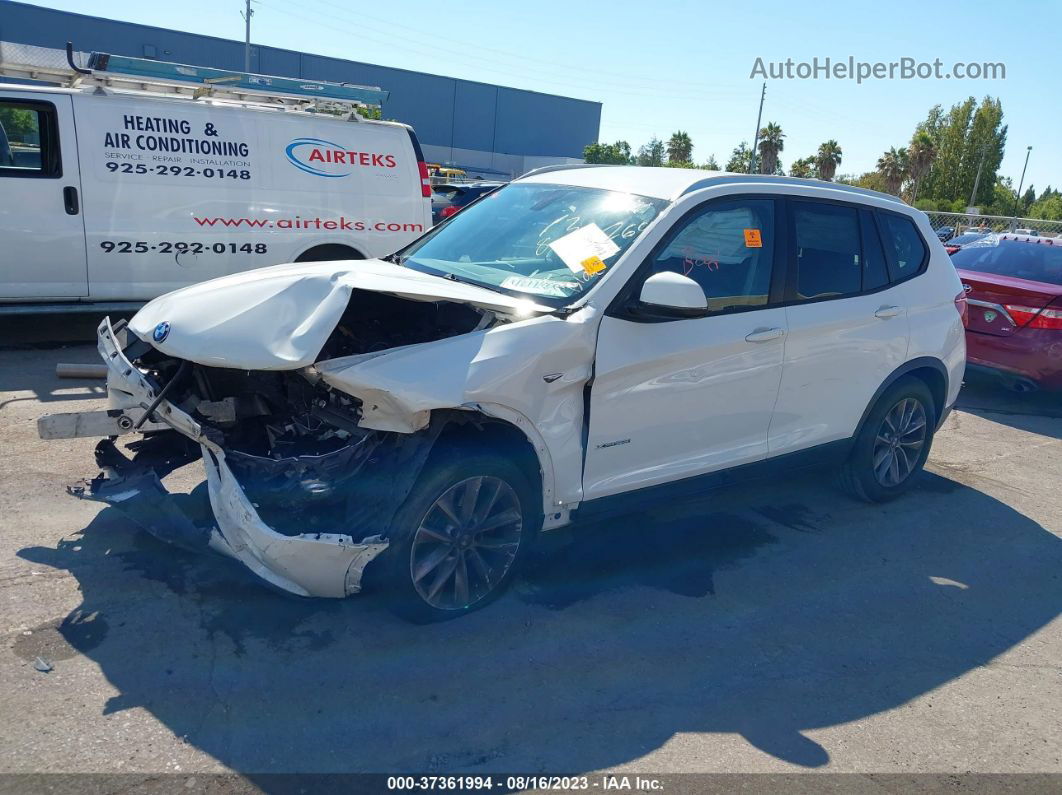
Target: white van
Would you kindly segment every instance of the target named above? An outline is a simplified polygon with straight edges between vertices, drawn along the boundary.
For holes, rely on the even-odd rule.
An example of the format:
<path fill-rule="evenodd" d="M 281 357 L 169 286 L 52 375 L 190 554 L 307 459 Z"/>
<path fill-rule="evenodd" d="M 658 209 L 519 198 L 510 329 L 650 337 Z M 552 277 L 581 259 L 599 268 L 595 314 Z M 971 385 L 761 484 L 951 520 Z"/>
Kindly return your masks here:
<path fill-rule="evenodd" d="M 420 147 L 411 127 L 396 123 L 364 120 L 353 112 L 340 117 L 256 99 L 224 99 L 111 88 L 113 79 L 71 88 L 0 84 L 0 304 L 143 301 L 189 284 L 248 269 L 295 261 L 368 258 L 386 255 L 409 243 L 431 226 L 430 186 Z"/>

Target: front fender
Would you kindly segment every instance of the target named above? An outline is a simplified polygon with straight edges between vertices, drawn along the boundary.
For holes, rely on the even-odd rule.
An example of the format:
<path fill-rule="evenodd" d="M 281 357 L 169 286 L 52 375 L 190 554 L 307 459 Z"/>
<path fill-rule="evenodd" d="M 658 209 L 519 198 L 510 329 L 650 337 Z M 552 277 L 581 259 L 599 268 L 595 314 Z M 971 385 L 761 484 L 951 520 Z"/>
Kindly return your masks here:
<path fill-rule="evenodd" d="M 544 476 L 543 491 L 550 495 L 546 511 L 581 500 L 583 403 L 583 389 L 591 373 L 598 316 L 595 310 L 588 308 L 569 317 L 541 316 L 463 335 L 387 351 L 318 362 L 313 369 L 327 384 L 362 400 L 361 427 L 410 434 L 428 425 L 432 411 L 440 409 L 478 410 L 503 419 L 520 428 L 538 454 Z"/>

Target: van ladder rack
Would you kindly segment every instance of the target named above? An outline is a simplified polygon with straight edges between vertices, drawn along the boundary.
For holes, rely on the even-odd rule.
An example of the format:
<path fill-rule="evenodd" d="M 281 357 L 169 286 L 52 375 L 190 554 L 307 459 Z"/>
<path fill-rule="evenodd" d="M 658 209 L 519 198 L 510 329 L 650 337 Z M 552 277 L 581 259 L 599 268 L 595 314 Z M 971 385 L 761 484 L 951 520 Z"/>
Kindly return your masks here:
<path fill-rule="evenodd" d="M 264 75 L 115 55 L 93 51 L 88 60 L 87 67 L 90 72 L 135 77 L 138 82 L 183 83 L 197 84 L 197 96 L 212 95 L 218 92 L 307 100 L 319 99 L 378 106 L 387 99 L 389 92 L 376 87 Z"/>
<path fill-rule="evenodd" d="M 96 52 L 75 54 L 72 44 L 68 42 L 65 55 L 62 50 L 0 41 L 0 77 L 16 80 L 42 81 L 64 86 L 103 89 L 111 88 L 169 94 L 190 98 L 211 97 L 230 100 L 267 103 L 304 108 L 314 106 L 331 110 L 330 106 L 381 106 L 390 93 L 377 87 L 246 73 Z M 84 60 L 87 68 L 77 65 L 75 55 Z"/>

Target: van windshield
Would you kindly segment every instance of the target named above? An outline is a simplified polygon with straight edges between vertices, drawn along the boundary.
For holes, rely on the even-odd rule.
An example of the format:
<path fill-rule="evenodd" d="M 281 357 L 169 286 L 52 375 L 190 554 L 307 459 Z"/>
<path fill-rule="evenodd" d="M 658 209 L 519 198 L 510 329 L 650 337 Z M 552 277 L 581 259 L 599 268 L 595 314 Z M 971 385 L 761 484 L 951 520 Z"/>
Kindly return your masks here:
<path fill-rule="evenodd" d="M 558 185 L 516 183 L 497 190 L 463 210 L 400 253 L 399 262 L 413 269 L 476 284 L 501 292 L 528 297 L 547 305 L 562 307 L 583 294 L 598 281 L 669 202 L 616 191 Z"/>

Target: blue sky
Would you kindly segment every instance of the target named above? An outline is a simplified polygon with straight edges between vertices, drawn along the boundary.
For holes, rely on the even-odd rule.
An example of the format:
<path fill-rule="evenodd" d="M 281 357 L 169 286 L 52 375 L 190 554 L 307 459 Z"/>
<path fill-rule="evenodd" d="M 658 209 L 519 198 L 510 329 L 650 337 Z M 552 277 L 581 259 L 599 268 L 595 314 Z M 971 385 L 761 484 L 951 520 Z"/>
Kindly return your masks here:
<path fill-rule="evenodd" d="M 812 153 L 824 139 L 836 138 L 844 150 L 841 173 L 869 171 L 883 150 L 904 144 L 932 104 L 948 106 L 969 96 L 1000 96 L 1010 133 L 1001 173 L 1018 181 L 1027 146 L 1034 146 L 1024 185 L 1062 187 L 1062 103 L 1059 99 L 1062 4 L 1058 0 L 929 4 L 904 0 L 800 3 L 771 0 L 726 3 L 541 0 L 517 3 L 510 0 L 393 0 L 384 4 L 335 0 L 263 0 L 254 4 L 253 42 L 595 100 L 603 103 L 601 140 L 626 139 L 634 149 L 654 135 L 666 139 L 675 129 L 686 129 L 694 143 L 694 159 L 701 163 L 712 153 L 723 165 L 735 145 L 753 135 L 761 81 L 749 77 L 757 57 L 770 61 L 823 59 L 891 62 L 906 56 L 928 63 L 939 57 L 947 72 L 955 62 L 1004 62 L 1006 80 L 871 80 L 861 84 L 836 80 L 768 80 L 764 122 L 777 121 L 786 133 L 783 163 Z M 38 0 L 37 5 L 242 40 L 241 0 L 182 0 L 178 2 Z"/>

